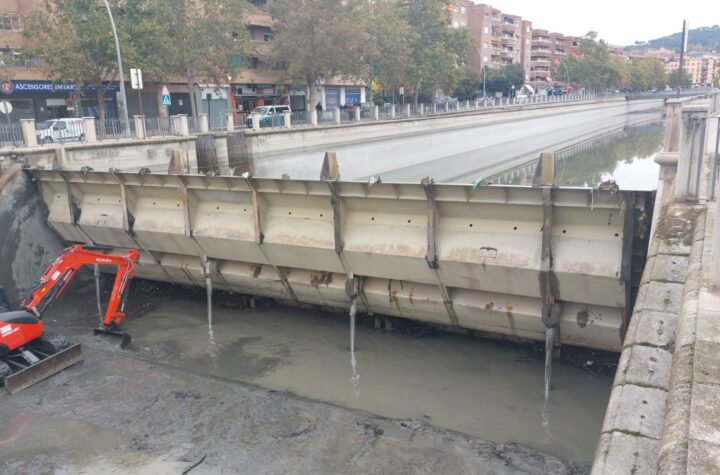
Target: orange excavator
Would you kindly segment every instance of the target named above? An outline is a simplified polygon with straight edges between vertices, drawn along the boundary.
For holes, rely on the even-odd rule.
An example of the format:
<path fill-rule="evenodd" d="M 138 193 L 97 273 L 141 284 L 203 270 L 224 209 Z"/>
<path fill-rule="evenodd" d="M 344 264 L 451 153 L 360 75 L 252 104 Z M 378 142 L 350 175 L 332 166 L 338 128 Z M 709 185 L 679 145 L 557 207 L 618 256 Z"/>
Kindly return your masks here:
<path fill-rule="evenodd" d="M 118 271 L 104 318 L 95 332 L 121 337 L 121 347 L 126 347 L 130 342 L 130 336 L 121 331 L 120 326 L 125 315 L 123 311 L 127 296 L 130 282 L 133 277 L 139 253 L 135 248 L 122 255 L 107 254 L 114 249 L 105 246 L 75 245 L 64 250 L 44 273 L 36 285 L 28 291 L 18 311 L 12 311 L 6 296 L 0 288 L 0 380 L 11 394 L 17 392 L 83 360 L 80 344 L 70 344 L 65 336 L 44 332 L 42 316 L 56 298 L 60 296 L 80 268 L 84 266 L 116 266 Z"/>

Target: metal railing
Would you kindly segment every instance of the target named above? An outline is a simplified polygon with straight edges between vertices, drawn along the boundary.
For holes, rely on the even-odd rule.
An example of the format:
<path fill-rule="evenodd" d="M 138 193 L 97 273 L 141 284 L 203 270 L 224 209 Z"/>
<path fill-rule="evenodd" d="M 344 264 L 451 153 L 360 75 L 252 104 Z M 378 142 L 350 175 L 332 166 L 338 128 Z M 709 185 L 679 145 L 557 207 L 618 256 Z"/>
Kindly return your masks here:
<path fill-rule="evenodd" d="M 172 129 L 171 118 L 167 117 L 152 117 L 148 118 L 145 118 L 145 125 L 146 129 L 145 132 L 147 137 L 160 136 L 167 136 L 172 135 Z"/>
<path fill-rule="evenodd" d="M 22 129 L 20 123 L 13 123 L 9 124 L 0 124 L 0 147 L 20 147 L 24 145 Z"/>
<path fill-rule="evenodd" d="M 107 119 L 102 123 L 96 120 L 96 130 L 98 138 L 102 140 L 107 139 L 112 139 L 133 138 L 136 136 L 135 131 L 135 126 L 134 121 L 129 121 L 129 129 L 124 120 L 118 119 Z M 82 128 L 82 123 L 79 123 L 80 127 Z"/>

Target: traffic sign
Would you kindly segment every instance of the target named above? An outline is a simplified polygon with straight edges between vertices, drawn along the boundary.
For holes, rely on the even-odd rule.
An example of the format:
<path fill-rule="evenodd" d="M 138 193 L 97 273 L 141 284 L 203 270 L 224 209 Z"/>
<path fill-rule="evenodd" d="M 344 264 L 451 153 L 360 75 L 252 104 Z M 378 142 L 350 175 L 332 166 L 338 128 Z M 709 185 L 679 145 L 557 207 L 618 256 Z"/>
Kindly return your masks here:
<path fill-rule="evenodd" d="M 6 100 L 2 100 L 1 102 L 0 100 L 0 113 L 8 115 L 12 112 L 13 108 L 10 102 Z"/>
<path fill-rule="evenodd" d="M 164 86 L 162 92 L 162 97 L 161 95 L 162 101 L 162 105 L 165 105 L 170 106 L 171 104 L 171 99 L 169 90 L 167 86 Z"/>
<path fill-rule="evenodd" d="M 131 84 L 131 89 L 143 89 L 143 84 L 142 73 L 141 69 L 135 68 L 130 68 Z"/>

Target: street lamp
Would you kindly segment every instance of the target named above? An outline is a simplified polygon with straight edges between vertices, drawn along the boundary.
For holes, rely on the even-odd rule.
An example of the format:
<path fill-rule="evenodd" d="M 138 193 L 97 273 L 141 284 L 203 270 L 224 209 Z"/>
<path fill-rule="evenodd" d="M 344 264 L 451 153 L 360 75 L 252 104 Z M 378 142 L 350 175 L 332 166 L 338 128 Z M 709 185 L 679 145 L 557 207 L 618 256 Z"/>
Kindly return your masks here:
<path fill-rule="evenodd" d="M 130 125 L 127 107 L 127 99 L 124 82 L 124 75 L 121 56 L 119 41 L 114 20 L 108 0 L 103 0 L 110 20 L 115 43 L 120 80 L 120 89 L 123 115 L 126 131 L 128 134 L 130 130 Z"/>

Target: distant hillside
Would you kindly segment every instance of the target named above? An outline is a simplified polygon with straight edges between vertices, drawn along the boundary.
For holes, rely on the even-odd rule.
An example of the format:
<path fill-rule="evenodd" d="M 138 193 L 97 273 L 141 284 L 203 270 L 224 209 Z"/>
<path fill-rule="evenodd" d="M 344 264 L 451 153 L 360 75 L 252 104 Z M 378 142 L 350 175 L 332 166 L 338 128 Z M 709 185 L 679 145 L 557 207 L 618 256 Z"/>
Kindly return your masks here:
<path fill-rule="evenodd" d="M 688 50 L 693 51 L 703 51 L 707 52 L 716 51 L 720 51 L 720 26 L 716 25 L 711 27 L 705 27 L 690 29 L 688 39 Z M 645 42 L 638 42 L 634 45 L 629 46 L 624 49 L 628 50 L 641 50 L 665 48 L 680 51 L 681 33 L 677 33 Z"/>

